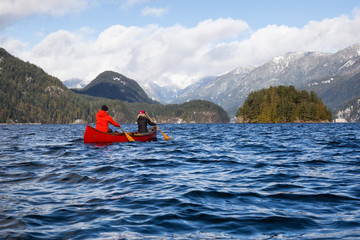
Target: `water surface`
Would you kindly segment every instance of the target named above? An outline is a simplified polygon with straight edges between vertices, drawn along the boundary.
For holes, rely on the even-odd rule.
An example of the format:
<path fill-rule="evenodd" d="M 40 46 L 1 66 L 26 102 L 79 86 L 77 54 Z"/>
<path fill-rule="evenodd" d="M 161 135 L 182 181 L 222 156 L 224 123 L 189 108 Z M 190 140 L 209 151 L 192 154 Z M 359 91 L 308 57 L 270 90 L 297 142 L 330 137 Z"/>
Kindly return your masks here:
<path fill-rule="evenodd" d="M 159 131 L 158 141 L 143 143 L 136 142 L 105 145 L 84 144 L 82 139 L 85 125 L 0 125 L 1 134 L 0 157 L 0 239 L 360 239 L 360 124 L 170 124 L 159 126 L 172 140 L 166 142 Z M 122 125 L 125 131 L 135 130 L 136 125 Z"/>

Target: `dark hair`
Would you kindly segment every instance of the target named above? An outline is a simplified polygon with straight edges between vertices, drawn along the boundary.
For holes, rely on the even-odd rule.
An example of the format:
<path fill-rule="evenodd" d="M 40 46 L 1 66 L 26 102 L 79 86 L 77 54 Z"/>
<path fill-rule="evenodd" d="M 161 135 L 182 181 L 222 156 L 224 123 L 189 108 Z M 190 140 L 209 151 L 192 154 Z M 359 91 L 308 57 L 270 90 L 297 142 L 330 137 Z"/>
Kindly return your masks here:
<path fill-rule="evenodd" d="M 108 107 L 105 105 L 104 104 L 101 108 L 101 110 L 106 111 L 108 111 Z"/>

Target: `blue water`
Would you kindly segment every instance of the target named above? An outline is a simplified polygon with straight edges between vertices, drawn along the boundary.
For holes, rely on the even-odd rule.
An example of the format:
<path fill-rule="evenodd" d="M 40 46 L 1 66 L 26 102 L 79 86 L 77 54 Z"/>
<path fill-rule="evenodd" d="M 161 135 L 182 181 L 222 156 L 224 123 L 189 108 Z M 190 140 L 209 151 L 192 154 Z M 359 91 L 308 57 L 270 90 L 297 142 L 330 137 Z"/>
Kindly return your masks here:
<path fill-rule="evenodd" d="M 85 125 L 0 125 L 0 239 L 360 239 L 360 124 L 170 124 L 159 126 L 172 140 L 166 142 L 159 131 L 158 141 L 143 143 L 138 142 L 97 145 L 84 144 L 82 138 Z M 136 125 L 122 125 L 126 131 L 134 130 Z"/>

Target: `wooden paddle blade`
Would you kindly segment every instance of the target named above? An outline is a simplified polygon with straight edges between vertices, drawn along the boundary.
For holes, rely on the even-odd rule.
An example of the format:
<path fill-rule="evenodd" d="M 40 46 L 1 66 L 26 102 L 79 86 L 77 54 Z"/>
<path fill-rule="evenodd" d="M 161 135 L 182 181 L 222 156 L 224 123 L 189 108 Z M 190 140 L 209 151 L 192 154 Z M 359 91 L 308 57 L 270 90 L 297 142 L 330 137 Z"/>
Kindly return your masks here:
<path fill-rule="evenodd" d="M 129 142 L 131 142 L 135 141 L 130 135 L 123 130 L 121 126 L 118 127 L 122 130 L 126 137 Z"/>
<path fill-rule="evenodd" d="M 166 135 L 166 134 L 161 131 L 159 127 L 158 128 L 163 135 L 165 139 L 165 141 L 167 141 L 171 139 L 171 138 Z"/>
<path fill-rule="evenodd" d="M 126 137 L 127 137 L 128 141 L 132 142 L 135 141 L 128 133 L 124 132 Z"/>

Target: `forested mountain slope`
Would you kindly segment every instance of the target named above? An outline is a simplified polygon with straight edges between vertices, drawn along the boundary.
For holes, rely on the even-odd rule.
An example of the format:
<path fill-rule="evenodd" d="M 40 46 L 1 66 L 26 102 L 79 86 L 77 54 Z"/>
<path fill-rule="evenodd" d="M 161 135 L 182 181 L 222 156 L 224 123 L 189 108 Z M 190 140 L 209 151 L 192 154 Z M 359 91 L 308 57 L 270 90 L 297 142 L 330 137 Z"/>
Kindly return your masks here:
<path fill-rule="evenodd" d="M 129 103 L 118 100 L 114 100 L 105 98 L 93 97 L 76 93 L 67 88 L 60 80 L 55 77 L 51 76 L 35 65 L 21 60 L 11 55 L 4 49 L 0 48 L 0 123 L 54 123 L 61 124 L 78 122 L 81 123 L 94 123 L 96 113 L 100 108 L 104 104 L 108 105 L 110 113 L 117 122 L 124 123 L 134 123 L 139 109 L 144 109 L 150 113 L 156 115 L 158 119 L 164 122 L 171 122 L 171 119 L 176 119 L 176 122 L 211 122 L 222 121 L 229 122 L 228 117 L 224 110 L 212 103 L 205 101 L 194 101 L 192 105 L 184 104 L 166 106 L 159 104 L 139 103 Z M 200 110 L 194 113 L 194 104 Z M 209 113 L 208 117 L 203 117 Z"/>

